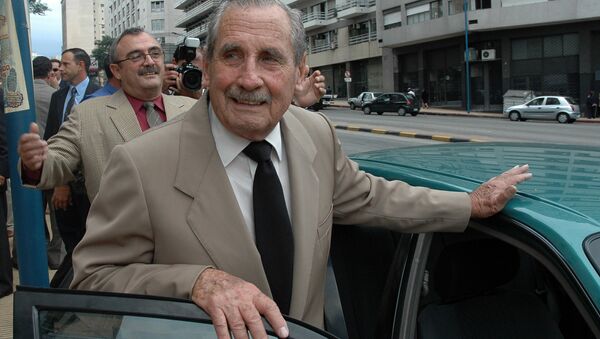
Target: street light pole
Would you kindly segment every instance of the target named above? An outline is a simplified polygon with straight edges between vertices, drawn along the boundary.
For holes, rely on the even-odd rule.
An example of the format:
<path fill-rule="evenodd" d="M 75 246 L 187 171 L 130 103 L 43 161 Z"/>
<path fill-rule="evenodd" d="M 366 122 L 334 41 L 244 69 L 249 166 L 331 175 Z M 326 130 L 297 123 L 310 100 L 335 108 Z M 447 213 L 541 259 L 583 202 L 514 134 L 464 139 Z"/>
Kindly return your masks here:
<path fill-rule="evenodd" d="M 465 67 L 466 73 L 465 71 L 466 79 L 465 77 L 466 89 L 466 110 L 469 114 L 471 110 L 470 75 L 470 63 L 469 56 L 470 58 L 469 47 L 469 43 L 468 10 L 468 0 L 463 0 L 463 7 L 465 23 Z"/>

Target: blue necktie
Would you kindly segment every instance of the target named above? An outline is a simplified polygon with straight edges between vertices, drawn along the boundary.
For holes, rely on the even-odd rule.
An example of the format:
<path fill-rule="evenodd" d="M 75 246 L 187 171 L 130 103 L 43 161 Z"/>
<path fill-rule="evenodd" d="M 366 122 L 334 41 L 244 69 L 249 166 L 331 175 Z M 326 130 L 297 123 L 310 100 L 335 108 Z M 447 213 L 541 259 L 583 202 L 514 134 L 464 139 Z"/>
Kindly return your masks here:
<path fill-rule="evenodd" d="M 71 91 L 71 95 L 66 107 L 65 111 L 63 115 L 63 122 L 67 120 L 67 118 L 71 111 L 75 103 L 75 99 L 77 94 L 77 90 L 76 87 L 72 87 Z"/>

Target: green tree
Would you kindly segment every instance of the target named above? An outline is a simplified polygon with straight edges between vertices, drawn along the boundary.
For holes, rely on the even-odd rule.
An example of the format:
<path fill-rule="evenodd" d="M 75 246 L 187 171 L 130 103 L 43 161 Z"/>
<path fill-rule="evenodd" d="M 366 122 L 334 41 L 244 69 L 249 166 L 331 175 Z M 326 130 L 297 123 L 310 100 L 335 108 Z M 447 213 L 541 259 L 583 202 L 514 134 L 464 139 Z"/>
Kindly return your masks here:
<path fill-rule="evenodd" d="M 45 15 L 46 12 L 51 10 L 46 3 L 41 2 L 41 0 L 28 0 L 28 5 L 30 14 L 39 15 Z"/>
<path fill-rule="evenodd" d="M 114 40 L 114 38 L 108 35 L 104 35 L 101 40 L 96 40 L 95 43 L 96 47 L 92 51 L 91 56 L 97 60 L 99 69 L 103 69 L 106 58 L 108 56 L 110 47 Z"/>

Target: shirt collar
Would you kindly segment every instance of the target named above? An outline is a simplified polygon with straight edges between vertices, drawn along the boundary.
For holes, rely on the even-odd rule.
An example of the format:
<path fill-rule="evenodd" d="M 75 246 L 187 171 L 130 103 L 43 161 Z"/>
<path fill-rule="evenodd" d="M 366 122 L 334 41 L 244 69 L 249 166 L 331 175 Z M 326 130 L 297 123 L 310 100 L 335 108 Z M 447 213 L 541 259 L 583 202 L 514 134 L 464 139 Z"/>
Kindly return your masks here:
<path fill-rule="evenodd" d="M 211 129 L 213 134 L 217 150 L 225 168 L 249 145 L 251 141 L 241 137 L 231 132 L 225 128 L 214 112 L 211 104 L 209 102 L 209 117 Z M 282 153 L 282 143 L 280 123 L 277 124 L 265 139 L 267 141 L 272 145 L 278 160 L 281 161 Z"/>
<path fill-rule="evenodd" d="M 139 112 L 143 106 L 143 105 L 145 101 L 134 97 L 130 95 L 125 92 L 123 92 L 132 106 L 135 112 Z M 158 108 L 159 111 L 164 112 L 165 112 L 164 108 L 164 104 L 162 95 L 160 95 L 152 101 L 155 105 L 155 108 Z"/>
<path fill-rule="evenodd" d="M 87 76 L 84 80 L 77 84 L 78 85 L 73 86 L 69 86 L 69 93 L 70 93 L 73 87 L 75 87 L 77 91 L 76 100 L 76 102 L 80 102 L 83 98 L 85 96 L 85 92 L 88 86 L 89 82 L 89 78 Z"/>

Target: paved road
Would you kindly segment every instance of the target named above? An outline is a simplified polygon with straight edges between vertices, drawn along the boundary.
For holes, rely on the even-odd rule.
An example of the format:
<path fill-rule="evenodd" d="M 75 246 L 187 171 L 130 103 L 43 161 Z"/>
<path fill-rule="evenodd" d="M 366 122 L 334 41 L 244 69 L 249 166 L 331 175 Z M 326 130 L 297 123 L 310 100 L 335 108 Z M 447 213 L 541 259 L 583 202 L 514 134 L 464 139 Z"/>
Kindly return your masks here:
<path fill-rule="evenodd" d="M 335 131 L 342 143 L 342 147 L 345 153 L 350 155 L 355 153 L 383 149 L 416 146 L 423 145 L 441 143 L 438 141 L 423 139 L 417 139 L 375 134 L 340 130 Z"/>
<path fill-rule="evenodd" d="M 360 111 L 353 111 L 342 108 L 329 108 L 323 111 L 335 124 L 345 124 L 381 128 L 391 130 L 411 131 L 426 134 L 442 134 L 456 137 L 483 140 L 542 142 L 563 144 L 567 143 L 594 146 L 600 146 L 600 124 L 579 123 L 569 124 L 560 124 L 550 121 L 539 121 L 511 122 L 506 119 L 494 118 L 448 116 L 433 115 L 403 116 L 387 113 L 381 116 L 375 115 L 366 116 Z"/>

